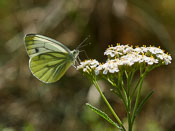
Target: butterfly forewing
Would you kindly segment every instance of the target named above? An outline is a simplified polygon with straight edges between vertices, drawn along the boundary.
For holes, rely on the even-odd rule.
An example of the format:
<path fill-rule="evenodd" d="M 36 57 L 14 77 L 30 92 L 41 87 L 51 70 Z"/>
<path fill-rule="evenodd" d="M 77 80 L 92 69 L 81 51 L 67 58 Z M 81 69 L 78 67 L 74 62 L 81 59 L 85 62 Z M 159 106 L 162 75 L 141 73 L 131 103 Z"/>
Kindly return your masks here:
<path fill-rule="evenodd" d="M 27 52 L 30 57 L 43 53 L 52 52 L 57 52 L 70 53 L 70 50 L 65 46 L 59 42 L 47 37 L 39 35 L 31 34 L 29 34 L 25 36 L 25 44 Z"/>

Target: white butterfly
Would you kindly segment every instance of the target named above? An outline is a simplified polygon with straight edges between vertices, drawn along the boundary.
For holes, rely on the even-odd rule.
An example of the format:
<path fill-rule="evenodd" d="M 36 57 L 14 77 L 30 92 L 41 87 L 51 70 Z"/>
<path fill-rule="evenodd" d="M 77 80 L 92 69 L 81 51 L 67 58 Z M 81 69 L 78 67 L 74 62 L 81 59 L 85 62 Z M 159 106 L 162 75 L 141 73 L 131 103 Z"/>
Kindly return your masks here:
<path fill-rule="evenodd" d="M 79 52 L 78 48 L 72 51 L 70 50 L 65 46 L 59 42 L 50 38 L 41 35 L 33 34 L 27 34 L 25 37 L 25 46 L 28 54 L 30 58 L 29 62 L 29 66 L 31 71 L 33 75 L 41 81 L 45 83 L 51 83 L 55 82 L 61 78 L 72 64 L 75 64 L 75 62 L 79 54 Z"/>

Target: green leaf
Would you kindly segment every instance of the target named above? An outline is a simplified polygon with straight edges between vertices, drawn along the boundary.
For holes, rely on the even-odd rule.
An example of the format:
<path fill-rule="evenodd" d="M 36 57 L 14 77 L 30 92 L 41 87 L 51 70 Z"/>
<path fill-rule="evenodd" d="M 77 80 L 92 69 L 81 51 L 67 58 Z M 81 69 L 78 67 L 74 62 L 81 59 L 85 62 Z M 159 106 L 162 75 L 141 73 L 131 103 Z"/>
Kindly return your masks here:
<path fill-rule="evenodd" d="M 140 112 L 143 106 L 146 102 L 152 95 L 154 91 L 150 91 L 152 92 L 148 93 L 148 95 L 144 98 L 140 104 L 137 109 L 137 113 L 136 114 Z"/>
<path fill-rule="evenodd" d="M 121 129 L 118 125 L 119 124 L 115 123 L 111 118 L 110 119 L 108 115 L 99 109 L 98 109 L 90 104 L 88 103 L 86 103 L 86 107 L 87 106 L 93 111 L 102 117 L 109 122 L 109 123 L 118 128 Z"/>

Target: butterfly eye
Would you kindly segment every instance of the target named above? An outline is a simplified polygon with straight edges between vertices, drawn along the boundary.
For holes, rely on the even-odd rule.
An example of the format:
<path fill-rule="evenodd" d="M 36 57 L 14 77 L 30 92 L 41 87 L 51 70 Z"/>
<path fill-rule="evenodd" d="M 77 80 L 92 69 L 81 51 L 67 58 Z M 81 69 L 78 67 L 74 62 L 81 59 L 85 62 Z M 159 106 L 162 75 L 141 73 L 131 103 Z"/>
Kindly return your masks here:
<path fill-rule="evenodd" d="M 35 52 L 38 53 L 39 51 L 39 49 L 37 48 L 35 48 Z"/>
<path fill-rule="evenodd" d="M 76 59 L 79 53 L 79 50 L 73 50 L 73 52 L 72 53 L 74 58 Z"/>
<path fill-rule="evenodd" d="M 73 50 L 72 54 L 73 52 L 73 56 L 74 55 L 78 54 L 80 52 L 77 50 Z"/>

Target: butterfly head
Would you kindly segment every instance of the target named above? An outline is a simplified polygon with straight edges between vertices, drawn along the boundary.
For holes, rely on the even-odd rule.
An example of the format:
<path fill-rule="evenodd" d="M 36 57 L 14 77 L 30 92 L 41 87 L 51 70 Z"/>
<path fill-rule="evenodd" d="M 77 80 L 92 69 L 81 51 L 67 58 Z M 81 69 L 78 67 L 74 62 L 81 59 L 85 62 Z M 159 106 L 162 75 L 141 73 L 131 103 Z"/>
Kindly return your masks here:
<path fill-rule="evenodd" d="M 79 50 L 76 50 L 76 49 L 72 51 L 73 58 L 76 59 L 77 58 L 79 54 Z"/>

